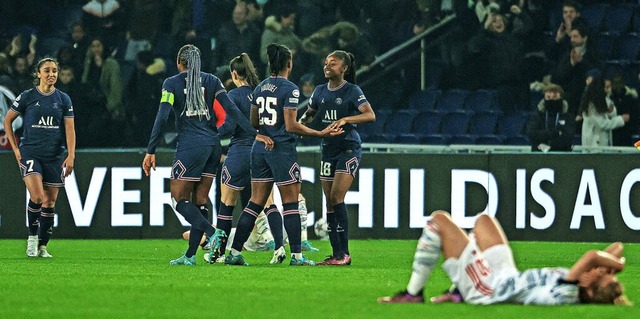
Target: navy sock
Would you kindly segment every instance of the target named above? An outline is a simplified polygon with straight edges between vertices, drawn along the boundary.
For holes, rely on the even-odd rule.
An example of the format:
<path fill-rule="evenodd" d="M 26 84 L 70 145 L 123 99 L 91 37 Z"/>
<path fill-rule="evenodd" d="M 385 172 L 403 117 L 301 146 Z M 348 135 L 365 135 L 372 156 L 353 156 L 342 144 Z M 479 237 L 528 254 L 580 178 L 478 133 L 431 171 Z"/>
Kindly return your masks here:
<path fill-rule="evenodd" d="M 253 228 L 256 220 L 259 214 L 263 209 L 264 207 L 250 201 L 241 214 L 239 218 L 238 223 L 236 229 L 234 240 L 231 247 L 240 253 L 244 244 L 248 239 Z"/>
<path fill-rule="evenodd" d="M 206 218 L 204 218 L 197 206 L 190 202 L 186 200 L 180 200 L 176 205 L 176 210 L 195 228 L 207 234 L 208 237 L 213 236 L 215 229 L 209 222 Z"/>
<path fill-rule="evenodd" d="M 42 204 L 37 204 L 29 200 L 28 205 L 28 212 L 29 236 L 33 236 L 38 235 L 39 222 L 39 218 L 41 214 L 41 208 Z"/>
<path fill-rule="evenodd" d="M 343 254 L 349 255 L 349 233 L 348 229 L 349 227 L 348 216 L 348 212 L 344 202 L 334 206 L 334 211 L 336 219 L 337 227 L 337 233 L 340 240 L 340 247 Z"/>
<path fill-rule="evenodd" d="M 48 243 L 52 234 L 53 227 L 54 223 L 54 217 L 55 215 L 54 208 L 41 208 L 41 214 L 39 218 L 39 225 L 40 223 L 39 231 L 39 246 L 46 246 Z"/>
<path fill-rule="evenodd" d="M 336 214 L 333 212 L 327 212 L 327 216 L 328 232 L 330 242 L 333 251 L 332 256 L 336 258 L 341 258 L 341 250 L 340 237 L 338 236 L 337 227 Z"/>
<path fill-rule="evenodd" d="M 232 216 L 235 206 L 228 206 L 221 202 L 217 218 L 217 228 L 223 230 L 229 236 L 232 228 L 232 224 L 233 216 Z M 221 253 L 225 253 L 227 244 L 226 239 L 221 246 Z"/>
<path fill-rule="evenodd" d="M 283 203 L 283 214 L 284 226 L 288 236 L 291 253 L 301 253 L 301 239 L 300 220 L 300 216 L 298 206 L 298 201 L 290 203 Z"/>
<path fill-rule="evenodd" d="M 283 244 L 283 219 L 275 204 L 271 204 L 266 210 L 266 214 L 270 230 L 273 236 L 275 245 L 275 250 L 284 245 Z"/>
<path fill-rule="evenodd" d="M 200 204 L 196 206 L 199 208 L 199 209 L 202 216 L 209 221 L 209 210 L 207 205 L 206 203 L 204 204 Z M 205 239 L 205 241 L 201 243 L 199 243 L 200 246 L 204 248 L 204 247 L 207 243 L 209 238 L 208 235 Z M 202 233 L 201 235 L 202 237 L 203 232 L 199 231 Z"/>
<path fill-rule="evenodd" d="M 190 229 L 189 246 L 186 252 L 185 251 L 185 256 L 190 258 L 191 257 L 196 254 L 197 250 L 200 245 L 201 240 L 203 235 L 202 231 L 192 226 L 191 227 Z"/>

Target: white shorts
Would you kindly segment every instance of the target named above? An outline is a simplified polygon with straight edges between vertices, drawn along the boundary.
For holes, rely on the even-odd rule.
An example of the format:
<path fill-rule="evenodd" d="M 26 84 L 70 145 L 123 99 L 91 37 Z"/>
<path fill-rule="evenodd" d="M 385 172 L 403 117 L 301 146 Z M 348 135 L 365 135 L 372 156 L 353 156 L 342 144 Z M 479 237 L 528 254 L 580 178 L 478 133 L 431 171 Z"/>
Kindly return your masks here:
<path fill-rule="evenodd" d="M 517 275 L 519 274 L 514 262 L 512 252 L 509 246 L 502 244 L 493 246 L 481 252 L 475 241 L 472 237 L 468 244 L 464 249 L 459 258 L 449 258 L 443 264 L 443 268 L 453 283 L 459 290 L 463 297 L 466 303 L 475 304 L 489 304 L 501 302 L 492 298 L 493 290 L 498 282 L 505 277 Z"/>

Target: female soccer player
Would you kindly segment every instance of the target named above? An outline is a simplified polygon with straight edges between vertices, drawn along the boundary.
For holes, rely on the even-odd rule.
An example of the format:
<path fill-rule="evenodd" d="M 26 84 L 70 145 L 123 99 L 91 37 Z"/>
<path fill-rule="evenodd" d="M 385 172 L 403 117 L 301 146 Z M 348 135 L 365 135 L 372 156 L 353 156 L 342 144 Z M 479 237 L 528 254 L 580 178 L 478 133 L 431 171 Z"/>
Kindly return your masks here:
<path fill-rule="evenodd" d="M 60 188 L 64 186 L 64 178 L 70 175 L 74 169 L 75 151 L 75 138 L 74 118 L 72 102 L 67 94 L 56 89 L 55 84 L 58 78 L 58 64 L 54 59 L 44 58 L 38 62 L 36 70 L 37 86 L 21 93 L 16 99 L 4 120 L 4 128 L 20 168 L 22 176 L 30 197 L 28 204 L 28 214 L 29 234 L 26 253 L 28 257 L 53 257 L 46 249 L 53 229 L 55 210 L 55 204 Z M 23 134 L 18 145 L 12 127 L 12 123 L 20 114 L 23 118 Z M 62 157 L 65 147 L 65 141 L 67 150 L 66 159 Z"/>
<path fill-rule="evenodd" d="M 293 67 L 291 51 L 285 45 L 271 44 L 266 46 L 271 76 L 261 82 L 254 91 L 251 115 L 251 122 L 260 132 L 273 140 L 273 144 L 267 144 L 258 140 L 254 143 L 251 154 L 252 195 L 250 200 L 240 216 L 230 254 L 225 257 L 225 264 L 234 265 L 247 265 L 241 254 L 243 244 L 248 238 L 256 219 L 263 208 L 275 182 L 280 192 L 283 205 L 284 225 L 289 237 L 291 256 L 290 265 L 316 265 L 313 261 L 306 259 L 301 252 L 300 217 L 298 207 L 298 195 L 300 191 L 301 181 L 294 134 L 322 136 L 343 134 L 343 129 L 328 127 L 321 131 L 314 130 L 300 124 L 296 120 L 300 91 L 296 85 L 287 79 Z M 280 264 L 286 257 L 283 246 L 276 259 Z"/>
<path fill-rule="evenodd" d="M 238 127 L 233 119 L 227 119 L 223 125 L 217 129 L 222 136 L 233 133 L 226 158 L 223 165 L 221 175 L 221 201 L 217 221 L 217 227 L 229 234 L 232 228 L 232 214 L 241 191 L 246 187 L 250 186 L 251 170 L 249 159 L 255 138 L 254 134 L 249 134 Z M 231 78 L 237 88 L 229 91 L 229 97 L 243 113 L 248 120 L 250 116 L 251 104 L 253 97 L 253 91 L 260 81 L 252 61 L 245 52 L 230 61 Z M 283 239 L 282 228 L 282 217 L 274 204 L 265 210 L 269 224 L 274 233 L 274 238 L 277 249 L 282 246 Z M 216 259 L 225 254 L 226 247 L 226 241 L 221 246 L 219 251 L 213 251 Z"/>
<path fill-rule="evenodd" d="M 207 219 L 208 213 L 207 207 L 208 195 L 222 152 L 219 136 L 215 127 L 217 120 L 215 113 L 210 112 L 216 99 L 226 111 L 248 134 L 255 134 L 255 130 L 234 104 L 230 100 L 220 80 L 211 74 L 200 71 L 201 60 L 200 50 L 193 45 L 185 45 L 179 50 L 177 58 L 177 67 L 180 73 L 166 79 L 163 84 L 161 101 L 142 166 L 145 173 L 149 177 L 150 170 L 156 167 L 155 152 L 171 109 L 175 114 L 175 127 L 178 132 L 176 153 L 173 159 L 170 184 L 173 207 L 179 213 L 191 224 L 191 238 L 188 249 L 183 256 L 171 261 L 170 265 L 195 265 L 195 257 L 201 236 L 206 233 L 214 250 L 219 248 L 220 243 L 226 235 L 223 231 L 216 230 Z"/>
<path fill-rule="evenodd" d="M 603 251 L 591 250 L 582 255 L 569 270 L 561 267 L 518 270 L 514 261 L 512 252 L 502 228 L 496 219 L 486 214 L 479 214 L 472 232 L 474 236 L 469 236 L 453 222 L 448 212 L 436 210 L 425 226 L 417 245 L 410 279 L 405 290 L 391 296 L 378 298 L 379 303 L 424 303 L 423 290 L 434 268 L 441 252 L 445 259 L 443 268 L 459 292 L 465 303 L 474 304 L 487 304 L 506 303 L 544 305 L 591 303 L 629 305 L 629 301 L 623 294 L 623 287 L 615 275 L 624 269 L 626 263 L 622 243 L 614 243 Z"/>
<path fill-rule="evenodd" d="M 348 216 L 344 198 L 356 175 L 361 159 L 361 142 L 360 137 L 355 128 L 357 124 L 375 121 L 375 114 L 360 87 L 355 84 L 356 69 L 354 56 L 350 53 L 341 50 L 337 50 L 329 54 L 325 60 L 324 71 L 325 78 L 329 79 L 328 83 L 316 87 L 310 99 L 309 107 L 300 122 L 326 125 L 330 124 L 333 128 L 344 128 L 345 134 L 338 136 L 324 137 L 322 144 L 322 159 L 320 167 L 320 179 L 327 202 L 327 218 L 330 242 L 334 253 L 318 265 L 333 265 L 342 266 L 351 264 L 351 259 L 348 242 Z"/>

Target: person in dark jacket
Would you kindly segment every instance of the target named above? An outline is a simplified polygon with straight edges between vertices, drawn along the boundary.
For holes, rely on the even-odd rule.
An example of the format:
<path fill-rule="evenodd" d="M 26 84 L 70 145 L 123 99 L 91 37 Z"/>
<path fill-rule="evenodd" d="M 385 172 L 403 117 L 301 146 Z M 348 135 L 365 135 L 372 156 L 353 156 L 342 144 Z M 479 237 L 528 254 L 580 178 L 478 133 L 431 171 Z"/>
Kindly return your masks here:
<path fill-rule="evenodd" d="M 527 134 L 531 143 L 532 151 L 536 152 L 561 151 L 571 151 L 573 138 L 575 127 L 574 115 L 568 112 L 569 106 L 567 102 L 563 99 L 564 91 L 558 84 L 548 84 L 544 90 L 544 97 L 538 105 L 537 110 L 529 119 L 527 126 Z"/>

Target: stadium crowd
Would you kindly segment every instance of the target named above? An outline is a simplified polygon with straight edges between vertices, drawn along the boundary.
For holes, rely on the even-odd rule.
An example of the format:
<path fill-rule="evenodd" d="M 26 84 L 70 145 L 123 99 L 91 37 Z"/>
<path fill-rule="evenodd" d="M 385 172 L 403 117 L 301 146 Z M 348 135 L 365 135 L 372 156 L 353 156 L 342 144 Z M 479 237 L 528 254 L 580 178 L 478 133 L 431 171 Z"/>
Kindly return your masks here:
<path fill-rule="evenodd" d="M 401 67 L 378 88 L 371 89 L 370 98 L 380 112 L 377 122 L 363 127 L 363 140 L 398 142 L 401 135 L 392 124 L 385 125 L 385 121 L 406 111 L 413 117 L 428 121 L 423 112 L 444 106 L 444 96 L 452 92 L 466 93 L 452 111 L 471 110 L 463 101 L 478 91 L 489 92 L 492 108 L 502 118 L 514 119 L 513 112 L 524 116 L 524 121 L 512 140 L 495 124 L 486 135 L 499 136 L 496 140 L 483 140 L 490 144 L 530 144 L 533 150 L 555 150 L 546 147 L 566 131 L 559 115 L 572 121 L 571 143 L 593 146 L 631 144 L 638 133 L 639 119 L 637 96 L 640 42 L 640 12 L 637 1 L 471 0 L 379 0 L 375 1 L 299 0 L 5 0 L 0 5 L 0 85 L 17 95 L 33 85 L 34 62 L 45 56 L 56 57 L 61 67 L 59 88 L 70 95 L 75 107 L 78 147 L 142 147 L 146 145 L 160 97 L 160 88 L 165 77 L 176 72 L 175 54 L 182 45 L 189 43 L 198 46 L 202 53 L 202 70 L 220 76 L 228 90 L 234 88 L 227 69 L 230 59 L 245 51 L 255 63 L 262 79 L 266 74 L 266 46 L 273 42 L 288 45 L 295 57 L 291 80 L 302 88 L 323 82 L 322 66 L 328 53 L 340 49 L 354 53 L 360 69 L 366 71 L 376 57 L 436 24 L 449 14 L 455 13 L 454 28 L 442 34 L 428 53 L 428 93 L 419 89 L 419 69 L 412 65 Z M 426 134 L 447 135 L 446 143 L 454 143 L 443 122 L 435 132 L 419 131 L 417 122 L 408 126 L 409 142 L 429 143 Z M 545 88 L 549 85 L 560 86 L 561 98 L 568 106 L 554 112 L 545 106 Z M 474 131 L 473 116 L 484 112 L 467 112 L 468 122 L 458 135 L 473 136 L 473 143 L 482 143 Z M 604 84 L 607 93 L 584 100 L 588 80 L 595 85 Z M 418 98 L 426 94 L 434 99 L 428 107 Z M 581 123 L 594 123 L 587 133 Z M 437 116 L 446 117 L 457 112 L 444 112 Z"/>

